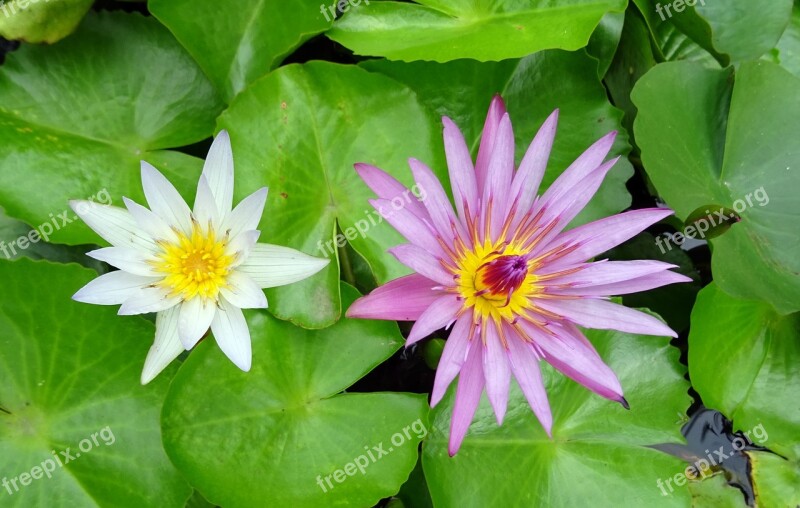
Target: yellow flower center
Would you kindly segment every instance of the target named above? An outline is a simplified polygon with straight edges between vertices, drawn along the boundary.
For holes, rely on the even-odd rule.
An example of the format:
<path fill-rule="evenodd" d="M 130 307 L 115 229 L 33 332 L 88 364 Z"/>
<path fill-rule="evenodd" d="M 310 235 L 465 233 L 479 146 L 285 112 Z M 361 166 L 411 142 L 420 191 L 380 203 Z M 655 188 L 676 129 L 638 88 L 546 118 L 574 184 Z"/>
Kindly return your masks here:
<path fill-rule="evenodd" d="M 177 242 L 171 243 L 161 243 L 162 250 L 154 264 L 156 271 L 163 273 L 166 277 L 158 284 L 171 290 L 170 296 L 181 295 L 184 301 L 199 296 L 205 299 L 216 299 L 221 288 L 227 285 L 226 279 L 235 258 L 226 253 L 226 238 L 218 240 L 212 227 L 205 233 L 199 225 L 194 224 L 191 235 L 179 234 Z"/>
<path fill-rule="evenodd" d="M 498 323 L 502 320 L 511 321 L 526 310 L 533 307 L 530 298 L 539 292 L 536 285 L 537 277 L 533 273 L 534 264 L 526 260 L 524 251 L 517 246 L 500 243 L 492 244 L 488 240 L 459 256 L 455 272 L 458 277 L 457 290 L 463 298 L 467 308 L 473 308 L 482 321 L 490 317 Z"/>

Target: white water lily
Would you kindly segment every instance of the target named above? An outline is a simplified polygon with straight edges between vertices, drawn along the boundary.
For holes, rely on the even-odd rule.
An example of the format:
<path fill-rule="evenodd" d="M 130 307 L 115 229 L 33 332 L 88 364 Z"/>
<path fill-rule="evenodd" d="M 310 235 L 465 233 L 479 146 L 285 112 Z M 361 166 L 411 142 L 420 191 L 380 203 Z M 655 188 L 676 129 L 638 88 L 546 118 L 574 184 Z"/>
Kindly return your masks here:
<path fill-rule="evenodd" d="M 120 269 L 94 279 L 75 294 L 73 299 L 81 302 L 104 305 L 121 305 L 118 314 L 127 315 L 157 312 L 155 341 L 147 356 L 141 378 L 142 385 L 148 383 L 185 350 L 191 350 L 210 328 L 221 350 L 242 371 L 250 371 L 252 356 L 249 330 L 241 309 L 267 307 L 267 299 L 262 289 L 294 283 L 315 274 L 328 264 L 329 260 L 317 258 L 287 247 L 256 243 L 260 234 L 257 229 L 267 197 L 267 187 L 261 188 L 233 207 L 233 159 L 229 136 L 222 130 L 212 144 L 199 181 L 193 210 L 189 207 L 171 183 L 154 167 L 142 160 L 141 169 L 144 193 L 150 209 L 123 197 L 127 209 L 82 201 L 71 201 L 70 206 L 96 233 L 112 245 L 87 254 Z"/>

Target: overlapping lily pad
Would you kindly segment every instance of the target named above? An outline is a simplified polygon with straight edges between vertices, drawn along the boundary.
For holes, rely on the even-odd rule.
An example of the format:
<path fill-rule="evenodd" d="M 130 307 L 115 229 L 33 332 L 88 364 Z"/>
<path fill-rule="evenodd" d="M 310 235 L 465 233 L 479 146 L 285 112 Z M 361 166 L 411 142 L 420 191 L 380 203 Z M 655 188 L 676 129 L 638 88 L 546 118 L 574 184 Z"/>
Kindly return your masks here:
<path fill-rule="evenodd" d="M 355 67 L 319 62 L 282 67 L 255 83 L 238 97 L 220 119 L 220 126 L 230 131 L 237 167 L 237 188 L 252 189 L 267 185 L 270 189 L 266 213 L 261 223 L 262 241 L 292 246 L 312 255 L 337 258 L 336 224 L 345 232 L 339 243 L 348 240 L 370 265 L 380 283 L 409 272 L 385 251 L 403 239 L 370 206 L 368 200 L 376 196 L 358 177 L 353 167 L 356 162 L 372 163 L 388 171 L 410 187 L 414 184 L 406 163 L 409 157 L 419 158 L 446 175 L 442 153 L 434 154 L 434 135 L 438 147 L 442 144 L 433 120 L 410 89 L 386 77 Z M 340 316 L 338 264 L 333 262 L 315 278 L 271 291 L 271 311 L 280 317 L 289 317 L 305 326 L 318 328 L 332 324 Z"/>
<path fill-rule="evenodd" d="M 800 314 L 780 316 L 766 303 L 732 298 L 713 283 L 700 292 L 693 311 L 689 339 L 689 370 L 693 384 L 707 406 L 717 409 L 731 419 L 736 430 L 749 431 L 759 426 L 767 437 L 762 444 L 772 450 L 796 461 L 800 456 L 800 409 L 796 395 L 800 390 Z"/>
<path fill-rule="evenodd" d="M 252 312 L 247 315 L 253 338 L 254 366 L 250 374 L 239 371 L 211 344 L 203 343 L 193 352 L 175 379 L 165 403 L 162 421 L 166 451 L 192 484 L 212 503 L 228 507 L 276 506 L 311 507 L 328 506 L 357 507 L 370 506 L 398 491 L 417 462 L 419 440 L 427 434 L 427 403 L 424 396 L 398 393 L 340 393 L 402 346 L 402 340 L 394 323 L 346 319 L 322 331 L 308 331 L 274 319 L 264 312 Z M 347 305 L 358 295 L 351 286 L 341 288 Z"/>
<path fill-rule="evenodd" d="M 0 18 L 0 36 L 10 40 L 20 40 L 31 43 L 53 43 L 71 34 L 94 2 L 90 0 L 62 0 L 54 1 L 44 0 L 26 1 L 22 2 L 18 0 L 6 2 L 0 5 L 3 14 Z"/>
<path fill-rule="evenodd" d="M 621 126 L 622 113 L 608 103 L 605 90 L 596 77 L 596 61 L 582 52 L 569 52 L 554 50 L 541 52 L 519 60 L 511 60 L 495 63 L 482 63 L 466 60 L 441 64 L 421 62 L 407 63 L 379 60 L 362 63 L 365 68 L 384 73 L 410 86 L 437 117 L 448 116 L 461 128 L 474 157 L 477 151 L 488 105 L 493 94 L 500 93 L 506 102 L 515 131 L 517 163 L 521 160 L 530 142 L 543 122 L 556 108 L 560 109 L 558 129 L 547 171 L 542 184 L 546 189 L 561 172 L 593 142 L 612 130 L 620 131 L 611 156 L 627 154 L 630 150 L 627 134 Z M 619 212 L 630 205 L 630 196 L 624 184 L 633 173 L 630 163 L 623 157 L 609 174 L 595 197 L 573 223 L 583 223 Z"/>
<path fill-rule="evenodd" d="M 710 241 L 714 248 L 712 265 L 715 280 L 721 289 L 735 296 L 767 301 L 782 313 L 800 311 L 800 239 L 797 235 L 796 219 L 800 214 L 800 202 L 795 194 L 800 181 L 800 148 L 794 140 L 800 135 L 800 80 L 775 64 L 764 62 L 743 63 L 735 75 L 733 69 L 713 70 L 688 61 L 658 65 L 640 79 L 633 92 L 632 98 L 639 111 L 635 125 L 636 139 L 641 148 L 644 166 L 658 192 L 683 220 L 701 206 L 708 206 L 713 214 L 720 206 L 733 209 L 743 219 L 723 235 Z"/>
<path fill-rule="evenodd" d="M 216 0 L 150 0 L 149 6 L 153 14 L 170 29 L 193 56 L 225 98 L 229 100 L 253 81 L 278 65 L 285 56 L 307 39 L 329 28 L 333 19 L 327 10 L 327 17 L 320 9 L 327 6 L 324 2 L 319 6 L 313 1 L 292 1 L 238 0 L 235 5 L 225 6 Z"/>
<path fill-rule="evenodd" d="M 0 200 L 9 215 L 36 227 L 52 220 L 57 227 L 52 236 L 52 241 L 72 244 L 97 242 L 97 237 L 83 224 L 74 221 L 74 214 L 66 213 L 68 199 L 87 199 L 105 190 L 117 205 L 121 205 L 121 195 L 141 200 L 142 193 L 139 178 L 139 160 L 146 159 L 167 173 L 181 190 L 193 192 L 202 162 L 191 157 L 164 149 L 188 145 L 210 136 L 222 104 L 212 86 L 195 63 L 165 28 L 152 18 L 120 13 L 89 14 L 75 34 L 51 47 L 26 45 L 8 56 L 0 71 L 0 190 Z"/>
<path fill-rule="evenodd" d="M 557 48 L 575 50 L 586 45 L 593 31 L 603 16 L 610 11 L 621 12 L 627 3 L 623 0 L 525 0 L 476 2 L 469 0 L 420 0 L 416 3 L 385 1 L 368 2 L 351 9 L 326 35 L 361 55 L 383 56 L 393 60 L 430 60 L 442 62 L 464 58 L 489 61 L 517 58 L 545 49 Z"/>
<path fill-rule="evenodd" d="M 498 427 L 485 396 L 460 451 L 451 459 L 447 453 L 447 436 L 453 404 L 453 390 L 432 413 L 432 434 L 423 447 L 423 465 L 435 505 L 469 507 L 542 505 L 557 508 L 583 505 L 589 498 L 593 506 L 688 506 L 690 495 L 684 487 L 665 497 L 656 483 L 684 470 L 682 461 L 645 446 L 665 442 L 681 442 L 680 421 L 690 401 L 677 350 L 668 345 L 668 339 L 606 331 L 589 331 L 588 336 L 602 356 L 618 375 L 630 405 L 630 410 L 600 397 L 549 368 L 543 370 L 554 419 L 552 440 L 547 436 L 514 383 L 509 403 L 509 411 L 502 426 Z"/>
<path fill-rule="evenodd" d="M 2 506 L 25 508 L 43 506 L 70 508 L 88 506 L 175 508 L 183 506 L 192 492 L 169 461 L 162 447 L 159 420 L 161 404 L 175 367 L 168 368 L 159 379 L 144 388 L 139 385 L 140 372 L 154 335 L 154 325 L 139 317 L 119 318 L 111 308 L 86 305 L 69 300 L 72 293 L 96 275 L 93 271 L 73 265 L 60 265 L 23 259 L 14 262 L 0 261 L 0 279 L 5 283 L 0 298 L 0 408 L 0 474 L 13 482 L 0 490 Z"/>

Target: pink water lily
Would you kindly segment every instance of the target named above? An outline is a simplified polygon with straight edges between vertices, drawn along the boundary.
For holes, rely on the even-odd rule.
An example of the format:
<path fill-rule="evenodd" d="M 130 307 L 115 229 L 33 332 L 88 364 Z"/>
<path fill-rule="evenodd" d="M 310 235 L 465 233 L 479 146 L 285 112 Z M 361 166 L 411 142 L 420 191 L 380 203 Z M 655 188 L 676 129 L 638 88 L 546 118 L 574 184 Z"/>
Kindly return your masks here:
<path fill-rule="evenodd" d="M 507 407 L 510 380 L 513 375 L 544 429 L 551 435 L 552 417 L 538 362 L 544 360 L 569 377 L 602 396 L 627 406 L 619 381 L 578 327 L 675 337 L 675 332 L 655 317 L 609 301 L 609 296 L 642 291 L 691 279 L 670 271 L 673 265 L 657 261 L 588 261 L 673 213 L 667 209 L 643 209 L 626 212 L 565 231 L 566 227 L 588 203 L 618 159 L 605 161 L 617 133 L 611 132 L 582 153 L 541 196 L 537 195 L 555 137 L 558 110 L 545 121 L 515 170 L 513 128 L 501 97 L 496 97 L 491 103 L 474 166 L 462 133 L 449 118 L 444 118 L 444 143 L 455 206 L 454 210 L 440 182 L 427 166 L 414 158 L 409 161 L 415 181 L 424 190 L 425 200 L 415 200 L 385 218 L 410 242 L 389 250 L 397 259 L 416 273 L 389 282 L 356 301 L 347 312 L 349 317 L 416 321 L 405 344 L 410 345 L 439 329 L 453 325 L 436 373 L 431 402 L 432 407 L 441 400 L 451 382 L 459 375 L 450 432 L 449 453 L 453 456 L 460 447 L 484 390 L 500 425 Z M 356 170 L 379 198 L 370 202 L 377 209 L 388 210 L 393 198 L 408 192 L 402 184 L 379 168 L 357 163 Z"/>

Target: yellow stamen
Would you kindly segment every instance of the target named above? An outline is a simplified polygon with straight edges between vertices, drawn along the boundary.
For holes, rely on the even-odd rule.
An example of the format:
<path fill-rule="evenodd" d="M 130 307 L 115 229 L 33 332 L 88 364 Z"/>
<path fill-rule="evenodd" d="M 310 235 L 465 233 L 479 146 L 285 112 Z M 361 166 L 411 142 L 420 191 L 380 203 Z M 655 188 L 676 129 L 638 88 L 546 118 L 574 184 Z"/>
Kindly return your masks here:
<path fill-rule="evenodd" d="M 159 285 L 171 290 L 170 296 L 180 295 L 185 301 L 198 296 L 216 301 L 220 288 L 227 286 L 226 280 L 235 257 L 226 253 L 227 237 L 218 239 L 213 229 L 209 226 L 207 232 L 196 222 L 190 235 L 179 233 L 177 241 L 170 243 L 161 243 L 162 250 L 154 264 L 155 270 L 166 275 Z"/>

